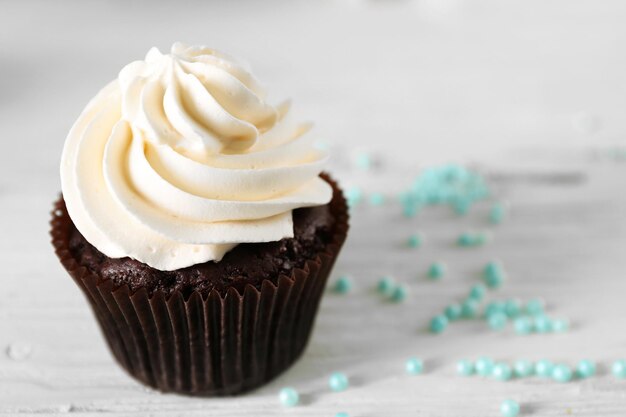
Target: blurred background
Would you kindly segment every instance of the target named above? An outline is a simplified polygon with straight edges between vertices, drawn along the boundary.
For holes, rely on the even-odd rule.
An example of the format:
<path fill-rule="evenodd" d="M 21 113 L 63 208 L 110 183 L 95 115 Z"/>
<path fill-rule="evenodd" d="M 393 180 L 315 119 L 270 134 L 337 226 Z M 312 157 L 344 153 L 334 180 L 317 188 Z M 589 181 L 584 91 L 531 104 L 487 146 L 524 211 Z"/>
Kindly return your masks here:
<path fill-rule="evenodd" d="M 16 169 L 39 172 L 56 181 L 60 151 L 68 130 L 89 99 L 128 62 L 142 58 L 152 45 L 166 52 L 174 41 L 203 44 L 247 60 L 274 100 L 293 99 L 295 109 L 305 118 L 315 122 L 319 137 L 351 152 L 367 151 L 386 157 L 389 165 L 496 159 L 540 146 L 544 152 L 624 144 L 626 133 L 626 2 L 620 0 L 588 1 L 556 0 L 529 1 L 401 0 L 245 1 L 216 2 L 210 1 L 163 2 L 153 1 L 32 1 L 3 1 L 0 16 L 0 134 L 4 145 L 0 165 L 4 179 L 21 173 L 3 171 L 11 159 L 29 160 Z"/>

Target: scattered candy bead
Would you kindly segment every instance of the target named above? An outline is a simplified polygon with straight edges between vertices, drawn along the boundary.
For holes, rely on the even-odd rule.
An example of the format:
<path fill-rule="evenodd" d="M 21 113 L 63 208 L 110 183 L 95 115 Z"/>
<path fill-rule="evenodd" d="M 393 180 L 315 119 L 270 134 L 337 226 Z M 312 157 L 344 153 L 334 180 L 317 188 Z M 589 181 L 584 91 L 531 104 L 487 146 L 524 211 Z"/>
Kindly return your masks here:
<path fill-rule="evenodd" d="M 422 239 L 420 235 L 418 234 L 412 234 L 407 240 L 407 246 L 411 248 L 416 248 L 420 247 L 422 243 Z"/>
<path fill-rule="evenodd" d="M 506 400 L 501 404 L 500 409 L 501 415 L 504 417 L 516 417 L 519 415 L 520 409 L 520 405 L 516 402 L 512 400 L 508 399 L 510 400 Z"/>
<path fill-rule="evenodd" d="M 463 301 L 461 305 L 462 317 L 467 319 L 476 317 L 478 312 L 478 304 L 475 300 L 471 299 L 467 299 Z"/>
<path fill-rule="evenodd" d="M 568 366 L 563 364 L 560 364 L 553 367 L 551 375 L 554 380 L 558 382 L 564 383 L 572 381 L 573 374 L 572 370 Z"/>
<path fill-rule="evenodd" d="M 554 366 L 552 362 L 544 359 L 537 362 L 536 361 L 535 368 L 535 374 L 541 377 L 551 377 Z"/>
<path fill-rule="evenodd" d="M 505 313 L 509 318 L 513 319 L 519 316 L 521 312 L 522 308 L 521 302 L 515 299 L 511 299 L 506 301 L 504 307 Z"/>
<path fill-rule="evenodd" d="M 514 365 L 514 372 L 515 376 L 520 378 L 527 377 L 531 376 L 534 371 L 534 367 L 532 362 L 527 360 L 517 360 Z"/>
<path fill-rule="evenodd" d="M 474 300 L 477 301 L 481 301 L 484 297 L 487 291 L 486 287 L 482 284 L 476 284 L 470 289 L 469 298 Z"/>
<path fill-rule="evenodd" d="M 513 372 L 509 364 L 503 363 L 498 363 L 494 365 L 492 372 L 492 376 L 497 379 L 501 381 L 507 381 L 512 378 Z"/>
<path fill-rule="evenodd" d="M 500 203 L 494 203 L 489 212 L 489 221 L 493 224 L 500 224 L 503 220 L 505 216 L 506 211 L 504 205 Z"/>
<path fill-rule="evenodd" d="M 390 299 L 392 302 L 401 302 L 405 300 L 407 296 L 408 293 L 407 288 L 401 285 L 397 285 L 393 290 L 391 294 Z"/>
<path fill-rule="evenodd" d="M 596 364 L 590 360 L 585 359 L 580 361 L 577 365 L 576 370 L 576 375 L 580 378 L 586 378 L 594 376 L 596 372 Z"/>
<path fill-rule="evenodd" d="M 368 170 L 371 168 L 372 162 L 370 155 L 366 153 L 362 152 L 361 152 L 355 155 L 355 163 L 356 167 L 362 170 Z"/>
<path fill-rule="evenodd" d="M 344 412 L 340 412 L 336 414 L 335 417 L 349 417 L 349 414 Z"/>
<path fill-rule="evenodd" d="M 500 288 L 504 280 L 504 272 L 502 268 L 499 263 L 495 262 L 490 262 L 485 266 L 483 274 L 483 279 L 485 283 L 489 288 L 494 289 Z"/>
<path fill-rule="evenodd" d="M 626 378 L 626 360 L 616 360 L 612 365 L 612 374 L 616 377 L 622 379 Z"/>
<path fill-rule="evenodd" d="M 568 331 L 569 329 L 569 321 L 566 319 L 556 319 L 551 321 L 551 330 L 554 332 L 559 333 L 563 333 Z"/>
<path fill-rule="evenodd" d="M 485 233 L 463 232 L 457 239 L 457 245 L 463 247 L 469 247 L 478 246 L 483 244 L 487 242 L 488 237 Z"/>
<path fill-rule="evenodd" d="M 448 324 L 448 320 L 446 316 L 444 315 L 439 315 L 432 318 L 432 319 L 429 327 L 431 332 L 437 334 L 442 332 L 447 328 Z"/>
<path fill-rule="evenodd" d="M 351 208 L 355 206 L 362 200 L 363 196 L 363 194 L 360 188 L 356 187 L 351 187 L 346 190 L 345 195 L 347 202 L 348 206 Z"/>
<path fill-rule="evenodd" d="M 458 197 L 453 199 L 454 200 L 450 203 L 455 213 L 460 216 L 465 215 L 469 212 L 470 209 L 472 204 L 470 200 L 466 198 L 462 198 Z"/>
<path fill-rule="evenodd" d="M 533 332 L 534 326 L 532 319 L 528 317 L 524 316 L 523 317 L 519 317 L 515 319 L 514 324 L 514 328 L 516 333 L 520 335 L 527 335 Z"/>
<path fill-rule="evenodd" d="M 447 317 L 449 321 L 454 321 L 459 319 L 462 315 L 462 307 L 458 304 L 452 304 L 448 306 L 447 306 L 444 311 L 445 316 Z"/>
<path fill-rule="evenodd" d="M 279 394 L 279 400 L 281 404 L 287 407 L 291 407 L 296 406 L 299 402 L 299 394 L 295 389 L 287 387 L 282 389 Z"/>
<path fill-rule="evenodd" d="M 414 375 L 418 375 L 422 373 L 424 368 L 424 364 L 422 360 L 414 357 L 409 359 L 408 359 L 405 365 L 405 369 L 408 374 Z"/>
<path fill-rule="evenodd" d="M 349 277 L 345 276 L 340 276 L 334 284 L 333 288 L 333 292 L 340 294 L 344 294 L 349 293 L 352 287 L 352 283 Z"/>
<path fill-rule="evenodd" d="M 552 323 L 550 319 L 546 316 L 542 315 L 539 315 L 534 317 L 534 328 L 536 332 L 541 333 L 548 333 L 552 331 Z"/>
<path fill-rule="evenodd" d="M 331 390 L 337 392 L 346 390 L 349 386 L 349 382 L 348 377 L 344 374 L 340 372 L 334 372 L 329 378 L 329 386 Z"/>
<path fill-rule="evenodd" d="M 489 325 L 491 329 L 496 330 L 501 330 L 506 326 L 508 318 L 504 313 L 497 312 L 492 314 L 488 316 L 487 320 Z"/>
<path fill-rule="evenodd" d="M 446 271 L 446 268 L 444 264 L 439 262 L 435 262 L 430 265 L 428 272 L 428 276 L 430 279 L 437 280 L 444 276 Z"/>
<path fill-rule="evenodd" d="M 494 365 L 494 363 L 492 359 L 487 357 L 482 357 L 478 359 L 477 359 L 474 366 L 475 366 L 476 373 L 483 376 L 487 376 L 491 375 Z"/>
<path fill-rule="evenodd" d="M 526 312 L 531 315 L 540 315 L 544 314 L 545 308 L 545 303 L 543 300 L 539 299 L 533 299 L 529 301 L 528 301 L 525 307 Z"/>
<path fill-rule="evenodd" d="M 377 291 L 381 294 L 387 296 L 391 296 L 396 286 L 394 279 L 388 276 L 385 276 L 380 279 L 377 285 Z"/>
<path fill-rule="evenodd" d="M 475 370 L 474 365 L 471 361 L 467 360 L 461 360 L 457 362 L 457 368 L 456 366 L 457 372 L 458 374 L 464 376 L 469 376 L 473 374 Z"/>
<path fill-rule="evenodd" d="M 371 193 L 369 197 L 369 203 L 373 206 L 379 206 L 384 204 L 385 200 L 384 195 L 381 193 Z"/>
<path fill-rule="evenodd" d="M 505 311 L 504 304 L 500 302 L 496 301 L 492 302 L 491 302 L 486 306 L 484 314 L 487 318 L 494 314 L 498 313 L 505 314 Z"/>

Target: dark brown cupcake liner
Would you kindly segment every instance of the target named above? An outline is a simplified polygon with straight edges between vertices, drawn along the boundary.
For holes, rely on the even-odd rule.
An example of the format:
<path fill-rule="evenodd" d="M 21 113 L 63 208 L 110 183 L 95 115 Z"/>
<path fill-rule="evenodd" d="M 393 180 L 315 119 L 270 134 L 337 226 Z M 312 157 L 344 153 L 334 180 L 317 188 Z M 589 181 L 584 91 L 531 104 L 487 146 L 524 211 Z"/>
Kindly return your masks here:
<path fill-rule="evenodd" d="M 333 180 L 323 175 L 333 188 L 333 198 L 330 204 L 335 220 L 334 232 L 327 247 L 313 259 L 307 260 L 302 269 L 295 269 L 290 276 L 279 275 L 276 286 L 271 280 L 263 280 L 260 290 L 248 284 L 241 294 L 232 287 L 222 294 L 215 289 L 204 295 L 195 290 L 186 300 L 178 290 L 168 296 L 158 290 L 149 295 L 145 287 L 132 293 L 127 285 L 117 286 L 110 280 L 95 275 L 79 264 L 69 251 L 69 237 L 72 224 L 62 199 L 57 202 L 52 213 L 51 228 L 52 243 L 61 262 L 88 299 L 111 351 L 118 362 L 129 374 L 144 384 L 164 392 L 174 392 L 189 395 L 213 396 L 234 395 L 262 385 L 284 371 L 296 361 L 307 345 L 327 279 L 346 237 L 348 226 L 348 214 L 346 202 L 341 191 Z"/>

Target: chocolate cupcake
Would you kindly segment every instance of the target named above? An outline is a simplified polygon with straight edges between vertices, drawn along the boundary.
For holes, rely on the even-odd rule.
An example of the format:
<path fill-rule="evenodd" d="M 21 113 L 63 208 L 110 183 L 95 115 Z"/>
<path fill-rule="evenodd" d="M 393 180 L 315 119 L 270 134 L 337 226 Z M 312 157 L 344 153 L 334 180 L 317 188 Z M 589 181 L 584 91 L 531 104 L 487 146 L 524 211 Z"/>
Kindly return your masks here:
<path fill-rule="evenodd" d="M 329 176 L 321 173 L 328 155 L 316 148 L 308 125 L 293 120 L 288 104 L 270 106 L 258 82 L 245 67 L 226 56 L 206 48 L 175 44 L 169 55 L 152 48 L 144 60 L 131 63 L 89 103 L 69 133 L 64 148 L 61 167 L 63 197 L 54 204 L 51 235 L 58 258 L 87 297 L 115 359 L 136 379 L 161 391 L 203 396 L 232 395 L 260 386 L 289 367 L 303 351 L 309 338 L 323 288 L 348 231 L 348 213 L 341 190 Z"/>

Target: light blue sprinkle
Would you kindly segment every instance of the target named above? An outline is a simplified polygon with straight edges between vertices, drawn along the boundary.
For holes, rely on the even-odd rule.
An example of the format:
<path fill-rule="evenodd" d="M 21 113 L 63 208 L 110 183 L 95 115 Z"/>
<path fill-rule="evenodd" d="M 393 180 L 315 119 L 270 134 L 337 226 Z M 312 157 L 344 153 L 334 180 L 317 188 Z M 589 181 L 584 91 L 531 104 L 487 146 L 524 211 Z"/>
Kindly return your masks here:
<path fill-rule="evenodd" d="M 350 292 L 352 288 L 352 283 L 349 277 L 344 275 L 345 276 L 340 276 L 334 284 L 332 289 L 334 293 L 341 294 L 346 294 Z"/>
<path fill-rule="evenodd" d="M 576 370 L 576 375 L 580 378 L 588 378 L 594 376 L 596 372 L 596 365 L 593 361 L 586 359 L 580 361 L 577 365 Z"/>
<path fill-rule="evenodd" d="M 525 307 L 526 312 L 531 315 L 540 315 L 544 314 L 545 308 L 545 302 L 541 299 L 532 299 L 527 302 L 527 303 Z"/>
<path fill-rule="evenodd" d="M 494 366 L 494 362 L 491 358 L 487 357 L 480 357 L 482 358 L 477 359 L 475 363 L 475 369 L 477 374 L 484 376 L 488 376 L 492 374 L 492 371 Z"/>
<path fill-rule="evenodd" d="M 549 377 L 552 375 L 552 371 L 554 367 L 553 363 L 548 360 L 544 359 L 536 362 L 535 367 L 535 374 L 541 377 Z"/>
<path fill-rule="evenodd" d="M 470 289 L 469 298 L 474 300 L 477 301 L 481 301 L 484 297 L 487 291 L 487 288 L 482 284 L 476 284 Z"/>
<path fill-rule="evenodd" d="M 501 403 L 500 410 L 502 417 L 516 417 L 519 415 L 520 411 L 520 405 L 516 402 L 512 400 L 508 399 Z"/>
<path fill-rule="evenodd" d="M 496 312 L 488 316 L 488 323 L 491 329 L 496 330 L 501 330 L 506 326 L 508 318 L 505 314 Z"/>
<path fill-rule="evenodd" d="M 493 262 L 489 262 L 485 267 L 483 273 L 483 279 L 485 283 L 489 288 L 494 289 L 500 288 L 504 280 L 505 276 L 504 272 L 502 268 L 499 263 Z"/>
<path fill-rule="evenodd" d="M 510 299 L 505 302 L 505 313 L 508 317 L 513 319 L 519 316 L 522 310 L 521 302 L 518 300 L 514 299 Z"/>
<path fill-rule="evenodd" d="M 474 370 L 474 365 L 471 361 L 467 360 L 461 360 L 457 362 L 456 370 L 457 369 L 457 374 L 464 376 L 470 376 L 474 373 L 475 369 Z"/>
<path fill-rule="evenodd" d="M 428 277 L 434 280 L 438 280 L 439 279 L 445 275 L 446 269 L 445 264 L 439 262 L 435 262 L 430 265 L 428 272 Z"/>
<path fill-rule="evenodd" d="M 429 328 L 432 333 L 438 334 L 442 332 L 447 328 L 448 324 L 448 320 L 446 316 L 444 315 L 439 315 L 432 318 L 430 323 Z"/>
<path fill-rule="evenodd" d="M 404 301 L 407 297 L 408 292 L 405 286 L 401 285 L 399 285 L 395 288 L 394 288 L 391 294 L 390 298 L 392 302 L 400 302 Z"/>
<path fill-rule="evenodd" d="M 552 379 L 558 382 L 564 383 L 572 381 L 573 374 L 572 370 L 566 365 L 562 364 L 558 364 L 553 367 L 552 372 Z"/>
<path fill-rule="evenodd" d="M 445 316 L 447 317 L 449 321 L 454 321 L 459 319 L 462 315 L 462 309 L 461 305 L 457 304 L 451 304 L 446 307 L 444 311 Z"/>
<path fill-rule="evenodd" d="M 616 360 L 612 365 L 611 370 L 613 375 L 618 378 L 622 379 L 626 378 L 626 360 Z"/>
<path fill-rule="evenodd" d="M 534 366 L 532 362 L 527 360 L 517 360 L 514 364 L 514 373 L 516 377 L 521 378 L 527 377 L 531 376 L 534 372 Z"/>
<path fill-rule="evenodd" d="M 493 301 L 488 304 L 485 309 L 484 314 L 487 318 L 492 315 L 498 313 L 505 314 L 504 305 L 504 303 L 497 301 Z"/>
<path fill-rule="evenodd" d="M 368 170 L 371 168 L 372 162 L 370 155 L 366 153 L 362 152 L 356 155 L 355 162 L 356 166 L 360 169 L 364 170 Z"/>
<path fill-rule="evenodd" d="M 494 203 L 490 210 L 489 215 L 489 221 L 493 224 L 500 224 L 503 220 L 505 216 L 505 210 L 504 206 L 500 203 Z"/>
<path fill-rule="evenodd" d="M 418 234 L 412 234 L 407 240 L 407 246 L 411 248 L 416 248 L 420 247 L 422 243 L 422 239 L 420 235 Z"/>
<path fill-rule="evenodd" d="M 282 405 L 287 407 L 291 407 L 296 406 L 299 402 L 299 396 L 298 392 L 294 389 L 289 387 L 287 387 L 280 390 L 279 395 L 279 400 Z"/>
<path fill-rule="evenodd" d="M 536 332 L 541 333 L 548 333 L 552 331 L 552 322 L 549 317 L 548 317 L 544 315 L 539 315 L 534 317 L 534 327 Z"/>
<path fill-rule="evenodd" d="M 385 202 L 385 198 L 383 194 L 381 193 L 376 192 L 369 195 L 369 201 L 372 206 L 379 206 L 384 204 Z"/>
<path fill-rule="evenodd" d="M 529 317 L 523 316 L 524 317 L 519 317 L 515 319 L 514 324 L 514 328 L 516 333 L 520 335 L 527 335 L 533 332 L 534 326 L 533 320 Z"/>
<path fill-rule="evenodd" d="M 360 188 L 356 187 L 351 187 L 346 190 L 345 195 L 347 202 L 348 206 L 352 208 L 356 206 L 362 199 L 363 198 L 363 194 Z"/>
<path fill-rule="evenodd" d="M 335 417 L 349 417 L 349 414 L 345 412 L 340 412 L 336 414 Z"/>
<path fill-rule="evenodd" d="M 414 375 L 418 375 L 422 373 L 424 369 L 424 365 L 423 360 L 413 357 L 408 359 L 405 365 L 405 371 L 409 374 Z"/>
<path fill-rule="evenodd" d="M 329 386 L 332 391 L 338 392 L 343 391 L 347 389 L 349 385 L 349 381 L 347 376 L 343 373 L 339 372 L 334 372 L 329 378 Z"/>
<path fill-rule="evenodd" d="M 393 278 L 388 276 L 383 276 L 379 281 L 377 285 L 377 291 L 381 294 L 387 296 L 391 296 L 394 291 L 396 287 L 396 286 L 395 282 Z"/>
<path fill-rule="evenodd" d="M 465 232 L 460 235 L 457 239 L 457 245 L 463 247 L 470 247 L 475 246 L 478 244 L 478 240 L 475 234 L 469 232 Z"/>
<path fill-rule="evenodd" d="M 469 211 L 471 207 L 471 202 L 469 199 L 460 197 L 452 198 L 451 205 L 453 209 L 456 214 L 461 216 L 466 215 Z"/>
<path fill-rule="evenodd" d="M 406 204 L 404 205 L 403 206 L 403 215 L 407 218 L 411 218 L 416 216 L 419 211 L 419 205 L 415 204 Z"/>
<path fill-rule="evenodd" d="M 513 372 L 510 366 L 506 363 L 498 363 L 494 365 L 492 372 L 492 376 L 496 379 L 502 381 L 507 381 L 512 378 Z"/>
<path fill-rule="evenodd" d="M 478 310 L 478 304 L 475 300 L 471 299 L 467 299 L 463 301 L 461 305 L 462 315 L 463 318 L 474 318 L 477 316 Z"/>
<path fill-rule="evenodd" d="M 553 332 L 559 333 L 563 333 L 568 331 L 569 329 L 569 320 L 565 319 L 556 319 L 551 321 L 551 328 Z"/>

